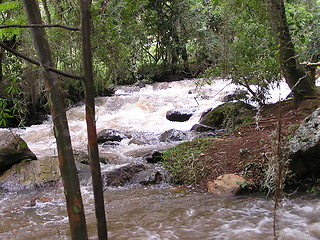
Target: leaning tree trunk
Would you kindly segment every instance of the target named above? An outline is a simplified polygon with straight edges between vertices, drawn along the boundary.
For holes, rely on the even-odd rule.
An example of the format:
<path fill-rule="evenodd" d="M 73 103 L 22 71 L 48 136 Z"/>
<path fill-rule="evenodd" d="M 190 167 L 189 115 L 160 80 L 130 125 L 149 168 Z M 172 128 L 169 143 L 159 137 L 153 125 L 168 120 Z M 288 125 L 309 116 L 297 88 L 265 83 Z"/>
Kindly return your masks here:
<path fill-rule="evenodd" d="M 85 98 L 86 112 L 86 116 L 88 140 L 88 147 L 90 162 L 95 203 L 95 212 L 97 221 L 98 237 L 99 240 L 107 240 L 107 226 L 105 212 L 103 190 L 103 186 L 101 176 L 101 172 L 99 158 L 98 146 L 96 129 L 95 118 L 95 94 L 93 80 L 92 52 L 91 49 L 91 22 L 90 5 L 89 0 L 80 0 L 81 18 L 82 51 L 82 57 L 84 74 Z"/>
<path fill-rule="evenodd" d="M 289 30 L 285 13 L 284 0 L 269 0 L 270 4 L 270 12 L 271 22 L 276 40 L 277 44 L 279 47 L 279 57 L 281 70 L 284 77 L 291 90 L 293 91 L 295 99 L 299 101 L 306 97 L 311 96 L 315 96 L 316 94 L 315 84 L 311 77 L 307 74 L 304 68 L 299 64 L 294 46 L 292 42 L 291 37 Z"/>
<path fill-rule="evenodd" d="M 80 191 L 80 186 L 74 159 L 71 143 L 70 134 L 67 121 L 63 95 L 59 87 L 57 74 L 43 69 L 43 73 L 46 89 L 48 95 L 54 127 L 54 132 L 57 144 L 58 154 L 65 195 L 67 204 L 67 209 L 72 239 L 77 240 L 88 239 L 87 234 L 86 222 L 85 217 L 82 199 Z M 51 52 L 45 30 L 42 28 L 31 28 L 31 31 L 34 44 L 38 54 L 40 63 L 46 66 L 53 67 L 54 65 L 52 59 Z M 29 24 L 42 24 L 40 12 L 37 0 L 23 0 L 26 13 Z"/>

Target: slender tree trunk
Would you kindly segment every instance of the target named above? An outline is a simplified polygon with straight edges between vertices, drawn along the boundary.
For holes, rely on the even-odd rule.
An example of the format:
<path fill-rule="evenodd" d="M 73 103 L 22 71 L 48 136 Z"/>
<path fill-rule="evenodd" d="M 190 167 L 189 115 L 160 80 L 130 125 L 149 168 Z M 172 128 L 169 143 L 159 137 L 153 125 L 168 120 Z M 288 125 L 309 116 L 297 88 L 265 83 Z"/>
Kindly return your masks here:
<path fill-rule="evenodd" d="M 98 234 L 98 240 L 104 240 L 108 238 L 107 233 L 107 226 L 105 212 L 103 190 L 103 186 L 101 176 L 101 172 L 99 158 L 98 146 L 96 129 L 95 118 L 95 94 L 93 80 L 92 52 L 91 47 L 91 23 L 90 4 L 90 0 L 80 0 L 81 18 L 82 51 L 83 56 L 82 57 L 84 73 L 85 96 L 86 114 L 87 129 L 88 139 L 88 150 L 89 154 L 92 178 L 93 189 L 94 193 L 95 205 L 95 210 L 97 222 Z"/>
<path fill-rule="evenodd" d="M 82 199 L 80 191 L 80 186 L 76 168 L 72 149 L 70 135 L 66 115 L 63 95 L 59 87 L 57 76 L 55 73 L 45 70 L 43 72 L 47 93 L 54 125 L 54 131 L 57 144 L 58 154 L 65 194 L 67 205 L 67 209 L 72 239 L 77 240 L 84 240 L 88 238 L 84 211 Z M 45 30 L 42 28 L 32 28 L 31 31 L 34 44 L 38 54 L 40 63 L 49 66 L 54 67 L 50 49 Z M 39 8 L 37 0 L 23 0 L 26 13 L 29 24 L 41 24 L 42 22 Z"/>
<path fill-rule="evenodd" d="M 3 62 L 5 54 L 4 50 L 0 47 L 0 91 L 2 91 L 3 77 Z"/>
<path fill-rule="evenodd" d="M 279 47 L 279 54 L 280 66 L 284 77 L 287 83 L 293 92 L 296 100 L 299 101 L 308 96 L 316 96 L 315 84 L 302 66 L 298 63 L 296 52 L 293 45 L 287 22 L 285 13 L 284 0 L 269 0 L 270 4 L 270 12 L 271 22 L 276 40 Z"/>
<path fill-rule="evenodd" d="M 51 22 L 51 15 L 48 7 L 47 0 L 42 0 L 42 4 L 47 18 L 47 23 L 50 24 L 51 24 L 52 20 Z"/>

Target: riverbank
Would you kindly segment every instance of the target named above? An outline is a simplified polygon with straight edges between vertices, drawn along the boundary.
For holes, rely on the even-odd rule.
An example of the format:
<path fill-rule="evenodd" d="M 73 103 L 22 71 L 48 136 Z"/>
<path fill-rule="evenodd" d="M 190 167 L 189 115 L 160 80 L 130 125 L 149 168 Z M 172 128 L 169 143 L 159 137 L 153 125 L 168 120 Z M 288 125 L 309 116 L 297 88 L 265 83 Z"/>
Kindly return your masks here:
<path fill-rule="evenodd" d="M 208 181 L 214 181 L 218 176 L 231 173 L 243 176 L 247 181 L 248 186 L 254 190 L 268 191 L 272 186 L 272 179 L 268 178 L 272 175 L 272 166 L 270 166 L 271 159 L 275 156 L 276 128 L 277 130 L 280 115 L 281 131 L 281 141 L 282 151 L 285 152 L 284 147 L 286 143 L 293 135 L 305 117 L 311 114 L 319 105 L 319 99 L 303 101 L 297 108 L 292 100 L 288 100 L 277 103 L 265 105 L 259 111 L 255 118 L 250 122 L 230 132 L 223 136 L 196 140 L 191 142 L 180 144 L 165 154 L 166 164 L 172 172 L 172 180 L 177 183 L 191 185 L 206 191 Z M 305 179 L 298 179 L 290 178 L 295 182 L 287 182 L 287 186 L 293 187 L 298 187 L 302 190 L 316 189 L 315 182 L 311 182 L 305 187 Z M 186 163 L 184 165 L 181 159 Z"/>

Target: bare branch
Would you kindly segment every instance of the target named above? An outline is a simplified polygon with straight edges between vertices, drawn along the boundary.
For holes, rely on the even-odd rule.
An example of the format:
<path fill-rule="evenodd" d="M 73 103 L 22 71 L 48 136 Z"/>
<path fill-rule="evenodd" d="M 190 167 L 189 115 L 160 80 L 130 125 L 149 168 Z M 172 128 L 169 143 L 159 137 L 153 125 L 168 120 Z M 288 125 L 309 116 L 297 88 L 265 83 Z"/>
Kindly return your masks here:
<path fill-rule="evenodd" d="M 81 30 L 77 27 L 74 27 L 66 26 L 58 24 L 51 24 L 47 25 L 41 24 L 32 24 L 30 25 L 6 25 L 0 26 L 0 29 L 11 28 L 62 28 L 68 30 L 75 31 L 79 31 Z"/>
<path fill-rule="evenodd" d="M 1 47 L 11 53 L 33 64 L 39 66 L 43 67 L 45 70 L 54 72 L 62 76 L 74 79 L 82 80 L 83 77 L 81 76 L 74 75 L 57 69 L 52 67 L 41 64 L 39 61 L 35 60 L 24 55 L 0 42 L 0 47 Z"/>

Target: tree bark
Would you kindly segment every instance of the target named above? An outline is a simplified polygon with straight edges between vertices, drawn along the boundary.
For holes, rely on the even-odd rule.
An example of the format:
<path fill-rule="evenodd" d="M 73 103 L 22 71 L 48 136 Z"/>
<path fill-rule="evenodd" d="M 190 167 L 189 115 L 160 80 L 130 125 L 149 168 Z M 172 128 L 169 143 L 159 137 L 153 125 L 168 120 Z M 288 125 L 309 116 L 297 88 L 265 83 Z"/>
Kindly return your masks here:
<path fill-rule="evenodd" d="M 269 0 L 270 4 L 270 12 L 271 22 L 276 40 L 277 44 L 279 47 L 279 57 L 281 70 L 284 77 L 291 90 L 293 91 L 295 99 L 299 101 L 309 96 L 315 96 L 316 94 L 315 84 L 302 66 L 299 64 L 294 46 L 292 42 L 291 37 L 289 30 L 285 13 L 284 0 Z"/>
<path fill-rule="evenodd" d="M 98 146 L 96 129 L 95 118 L 95 94 L 93 80 L 92 52 L 91 47 L 91 25 L 90 2 L 89 0 L 80 0 L 81 18 L 81 25 L 82 47 L 82 58 L 84 74 L 83 76 L 84 80 L 85 92 L 86 118 L 87 125 L 88 143 L 88 151 L 89 155 L 93 187 L 95 203 L 95 212 L 97 221 L 98 237 L 99 240 L 103 240 L 108 239 L 107 232 L 107 226 L 104 203 L 103 188 L 99 158 Z"/>
<path fill-rule="evenodd" d="M 72 239 L 77 240 L 83 240 L 88 239 L 87 234 L 86 222 L 81 194 L 79 181 L 75 164 L 71 143 L 70 134 L 67 121 L 63 94 L 59 87 L 57 76 L 58 75 L 43 68 L 45 84 L 53 120 L 55 137 L 56 138 L 60 168 L 64 187 L 71 234 Z M 42 28 L 32 28 L 31 30 L 33 42 L 38 54 L 40 63 L 47 66 L 53 67 L 54 65 L 52 59 L 51 52 L 45 30 Z M 24 6 L 29 24 L 41 24 L 42 22 L 39 8 L 37 0 L 23 0 Z"/>

